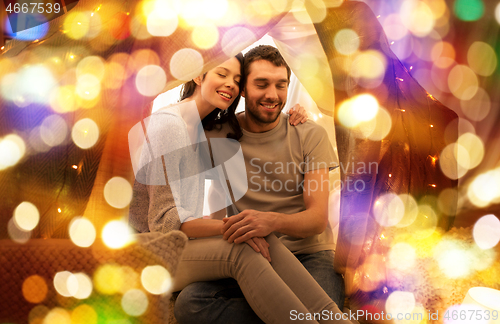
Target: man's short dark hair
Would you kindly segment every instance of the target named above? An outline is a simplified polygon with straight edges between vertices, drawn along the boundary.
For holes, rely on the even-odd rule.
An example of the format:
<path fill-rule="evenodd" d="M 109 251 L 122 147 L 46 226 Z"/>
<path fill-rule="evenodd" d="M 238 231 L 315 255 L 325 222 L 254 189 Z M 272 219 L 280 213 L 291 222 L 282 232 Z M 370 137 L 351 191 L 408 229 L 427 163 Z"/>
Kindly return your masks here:
<path fill-rule="evenodd" d="M 243 62 L 245 84 L 250 71 L 250 66 L 252 62 L 260 60 L 264 60 L 268 61 L 272 63 L 278 67 L 285 66 L 287 70 L 288 84 L 290 81 L 291 71 L 289 67 L 277 48 L 267 45 L 260 45 L 253 48 L 247 52 L 244 56 L 244 64 Z"/>

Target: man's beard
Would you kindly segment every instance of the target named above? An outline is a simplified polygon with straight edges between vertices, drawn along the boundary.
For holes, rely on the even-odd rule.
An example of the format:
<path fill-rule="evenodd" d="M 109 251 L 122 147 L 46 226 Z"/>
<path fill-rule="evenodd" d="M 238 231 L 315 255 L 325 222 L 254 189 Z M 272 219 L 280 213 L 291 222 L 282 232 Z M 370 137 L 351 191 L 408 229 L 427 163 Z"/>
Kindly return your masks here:
<path fill-rule="evenodd" d="M 276 111 L 271 114 L 266 113 L 260 110 L 259 107 L 260 103 L 256 105 L 258 106 L 248 105 L 247 101 L 245 101 L 245 105 L 249 108 L 247 110 L 250 115 L 250 117 L 256 122 L 263 125 L 267 124 L 271 124 L 275 122 L 278 118 L 279 117 L 284 106 L 284 103 L 280 104 L 280 108 L 276 108 Z"/>

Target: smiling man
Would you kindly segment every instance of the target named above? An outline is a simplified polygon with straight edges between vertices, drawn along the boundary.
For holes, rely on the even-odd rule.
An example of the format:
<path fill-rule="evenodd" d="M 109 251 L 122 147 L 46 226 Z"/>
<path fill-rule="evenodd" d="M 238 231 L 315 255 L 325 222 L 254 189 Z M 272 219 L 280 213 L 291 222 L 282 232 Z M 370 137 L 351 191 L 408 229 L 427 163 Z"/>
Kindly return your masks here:
<path fill-rule="evenodd" d="M 253 237 L 264 237 L 272 233 L 276 234 L 282 242 L 299 260 L 337 305 L 343 306 L 344 287 L 342 277 L 333 270 L 334 247 L 333 236 L 328 219 L 329 171 L 338 165 L 325 129 L 311 121 L 294 127 L 287 122 L 287 116 L 281 113 L 286 103 L 291 71 L 278 50 L 271 46 L 258 46 L 249 51 L 244 57 L 244 74 L 241 94 L 245 99 L 245 111 L 236 116 L 243 133 L 240 143 L 243 153 L 248 182 L 248 189 L 243 197 L 234 202 L 228 189 L 232 184 L 223 182 L 216 185 L 220 199 L 229 200 L 232 204 L 225 204 L 228 218 L 224 218 L 223 237 L 230 242 L 240 244 Z M 180 323 L 257 323 L 261 322 L 250 307 L 233 279 L 193 283 L 184 289 L 178 297 L 175 308 L 175 316 Z M 227 124 L 222 129 L 208 132 L 207 137 L 225 137 L 230 130 Z M 272 262 L 272 256 L 268 251 L 262 250 L 261 254 Z"/>

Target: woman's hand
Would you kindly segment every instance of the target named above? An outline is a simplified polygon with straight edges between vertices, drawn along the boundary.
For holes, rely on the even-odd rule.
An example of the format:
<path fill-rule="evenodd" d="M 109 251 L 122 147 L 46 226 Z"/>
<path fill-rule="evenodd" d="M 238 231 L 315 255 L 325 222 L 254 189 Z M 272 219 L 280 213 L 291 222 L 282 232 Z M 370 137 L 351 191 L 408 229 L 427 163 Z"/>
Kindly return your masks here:
<path fill-rule="evenodd" d="M 269 251 L 269 245 L 267 241 L 263 238 L 261 237 L 254 237 L 244 242 L 251 246 L 256 252 L 260 253 L 271 263 L 271 259 Z"/>
<path fill-rule="evenodd" d="M 304 123 L 307 121 L 308 117 L 307 113 L 304 107 L 299 104 L 294 105 L 291 109 L 289 109 L 288 113 L 290 116 L 289 121 L 290 125 L 296 126 L 300 123 Z"/>

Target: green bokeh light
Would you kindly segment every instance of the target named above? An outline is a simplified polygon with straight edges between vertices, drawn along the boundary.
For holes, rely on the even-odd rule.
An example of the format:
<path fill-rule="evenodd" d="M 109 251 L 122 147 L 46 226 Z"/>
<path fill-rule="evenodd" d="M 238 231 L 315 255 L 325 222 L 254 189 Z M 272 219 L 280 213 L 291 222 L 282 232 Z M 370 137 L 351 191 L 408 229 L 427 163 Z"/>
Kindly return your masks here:
<path fill-rule="evenodd" d="M 456 0 L 454 4 L 454 10 L 455 14 L 460 20 L 467 21 L 475 21 L 479 19 L 483 16 L 485 8 L 484 9 L 484 4 L 482 0 Z"/>

